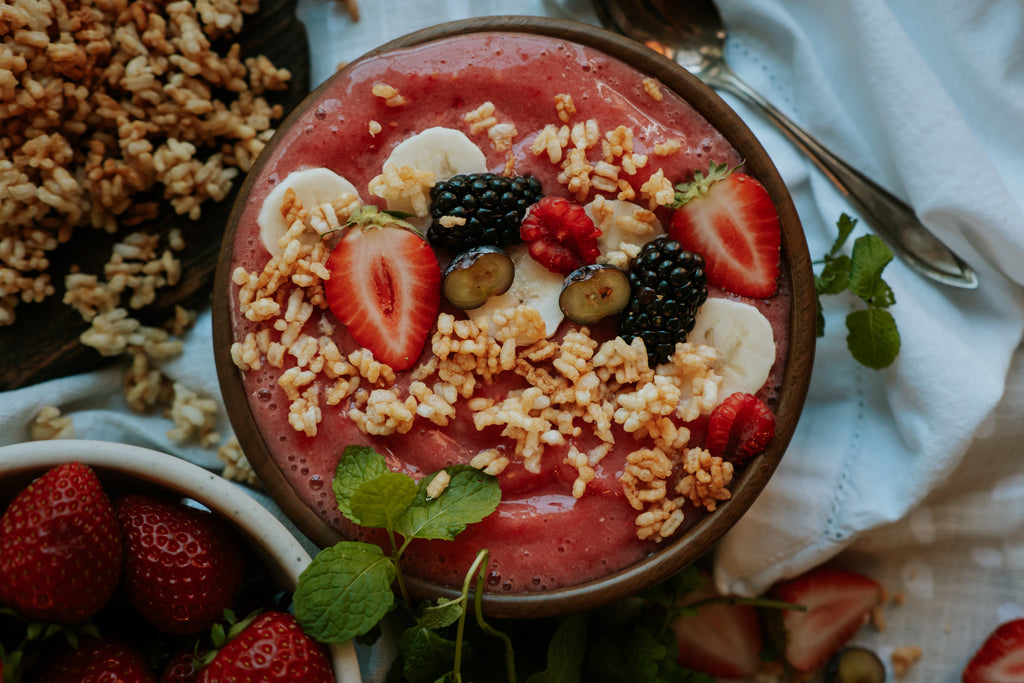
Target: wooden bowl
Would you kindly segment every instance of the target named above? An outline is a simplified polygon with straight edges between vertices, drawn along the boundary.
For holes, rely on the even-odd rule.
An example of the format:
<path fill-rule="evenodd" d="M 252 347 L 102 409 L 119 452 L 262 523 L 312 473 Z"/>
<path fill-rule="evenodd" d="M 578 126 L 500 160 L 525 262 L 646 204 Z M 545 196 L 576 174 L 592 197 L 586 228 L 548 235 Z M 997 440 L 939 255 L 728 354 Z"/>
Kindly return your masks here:
<path fill-rule="evenodd" d="M 546 18 L 505 16 L 481 18 L 443 24 L 396 39 L 360 58 L 458 35 L 494 31 L 551 36 L 598 49 L 659 80 L 663 86 L 681 96 L 719 131 L 746 161 L 746 170 L 764 184 L 777 207 L 782 227 L 783 270 L 791 297 L 789 353 L 776 406 L 777 432 L 771 447 L 743 470 L 731 483 L 732 497 L 677 538 L 665 542 L 661 548 L 636 565 L 594 581 L 540 592 L 486 593 L 482 604 L 489 615 L 503 617 L 543 617 L 592 608 L 656 585 L 703 555 L 747 510 L 764 487 L 781 460 L 799 419 L 809 383 L 815 345 L 815 300 L 812 269 L 803 233 L 790 195 L 766 152 L 742 120 L 711 90 L 678 65 L 637 42 L 588 25 Z M 234 240 L 240 214 L 267 157 L 273 153 L 280 134 L 271 143 L 249 175 L 226 232 L 217 274 L 213 307 L 214 343 L 219 377 L 229 415 L 243 449 L 269 493 L 302 531 L 323 548 L 342 539 L 340 535 L 298 497 L 269 451 L 250 408 L 240 373 L 229 356 L 232 342 L 231 269 Z M 409 586 L 420 596 L 455 595 L 457 591 L 411 577 Z M 284 125 L 294 124 L 330 84 L 329 80 L 306 99 Z"/>
<path fill-rule="evenodd" d="M 262 562 L 281 589 L 294 592 L 300 572 L 312 561 L 309 554 L 290 531 L 263 506 L 236 484 L 178 457 L 141 447 L 111 442 L 82 440 L 47 440 L 0 447 L 0 512 L 29 483 L 57 465 L 74 461 L 87 465 L 95 471 L 109 495 L 128 493 L 171 494 L 200 503 L 231 525 L 252 553 Z M 353 644 L 329 646 L 337 683 L 360 683 L 361 677 Z"/>

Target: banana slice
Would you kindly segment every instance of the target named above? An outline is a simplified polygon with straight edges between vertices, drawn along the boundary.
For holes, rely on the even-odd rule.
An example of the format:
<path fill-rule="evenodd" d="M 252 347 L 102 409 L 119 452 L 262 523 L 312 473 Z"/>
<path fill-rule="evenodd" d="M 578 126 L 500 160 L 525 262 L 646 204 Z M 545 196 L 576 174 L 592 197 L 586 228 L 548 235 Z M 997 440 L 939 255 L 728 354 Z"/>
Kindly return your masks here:
<path fill-rule="evenodd" d="M 554 334 L 564 318 L 559 302 L 564 280 L 564 276 L 549 271 L 530 256 L 526 245 L 520 244 L 505 248 L 515 267 L 515 273 L 512 285 L 504 294 L 491 297 L 484 305 L 466 312 L 469 317 L 475 320 L 485 316 L 491 318 L 495 312 L 514 308 L 520 305 L 526 305 L 538 310 L 546 326 L 543 338 L 522 333 L 515 338 L 519 345 L 528 345 Z"/>
<path fill-rule="evenodd" d="M 723 377 L 718 398 L 723 399 L 736 392 L 756 393 L 764 384 L 774 363 L 776 350 L 771 324 L 763 314 L 754 306 L 734 300 L 719 298 L 710 298 L 704 303 L 697 314 L 695 326 L 687 336 L 687 341 L 696 344 L 704 344 L 715 348 L 718 352 L 720 367 L 719 372 Z"/>
<path fill-rule="evenodd" d="M 663 226 L 651 211 L 627 200 L 609 200 L 601 197 L 585 205 L 584 209 L 602 233 L 598 240 L 602 254 L 608 254 L 615 251 L 621 251 L 623 244 L 639 247 L 665 233 Z"/>
<path fill-rule="evenodd" d="M 257 218 L 263 244 L 272 255 L 279 255 L 282 251 L 279 240 L 289 227 L 280 212 L 286 191 L 290 188 L 294 190 L 299 201 L 308 209 L 320 204 L 331 201 L 347 193 L 353 194 L 358 198 L 359 194 L 355 187 L 347 180 L 328 168 L 316 167 L 292 172 L 269 192 L 264 200 Z M 312 243 L 318 236 L 308 231 L 300 239 Z"/>
<path fill-rule="evenodd" d="M 397 169 L 408 167 L 431 174 L 428 185 L 424 185 L 418 190 L 429 197 L 429 189 L 434 184 L 462 173 L 487 172 L 487 163 L 483 151 L 461 131 L 442 127 L 432 127 L 424 130 L 400 142 L 393 150 L 383 165 L 384 170 L 390 165 Z M 372 182 L 371 193 L 386 200 L 388 210 L 402 211 L 422 218 L 425 214 L 417 209 L 407 189 L 400 192 L 393 192 L 386 182 L 379 184 Z"/>

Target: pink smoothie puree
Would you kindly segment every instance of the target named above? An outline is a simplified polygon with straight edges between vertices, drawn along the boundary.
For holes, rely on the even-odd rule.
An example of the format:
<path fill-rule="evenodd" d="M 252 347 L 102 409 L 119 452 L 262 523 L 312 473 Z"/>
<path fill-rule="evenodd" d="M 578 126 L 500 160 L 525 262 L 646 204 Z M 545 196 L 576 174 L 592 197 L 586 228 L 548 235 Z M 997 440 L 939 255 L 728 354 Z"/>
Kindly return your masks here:
<path fill-rule="evenodd" d="M 558 181 L 560 167 L 530 148 L 548 124 L 562 125 L 554 102 L 569 93 L 576 111 L 567 123 L 594 121 L 602 136 L 622 125 L 632 129 L 634 154 L 648 154 L 648 163 L 633 175 L 621 174 L 636 192 L 635 203 L 648 206 L 639 188 L 658 170 L 674 183 L 686 181 L 712 161 L 734 165 L 741 161 L 732 146 L 685 101 L 627 65 L 590 48 L 557 39 L 526 34 L 481 33 L 442 40 L 362 60 L 334 78 L 280 136 L 255 179 L 237 225 L 232 268 L 260 273 L 271 256 L 262 244 L 256 219 L 266 194 L 293 171 L 324 166 L 343 176 L 359 190 L 363 202 L 384 203 L 366 190 L 395 145 L 430 126 L 462 130 L 483 150 L 490 171 L 504 173 L 512 153 L 515 175 L 534 175 L 546 193 L 581 200 Z M 515 457 L 499 476 L 503 499 L 496 513 L 467 529 L 455 542 L 415 542 L 403 558 L 408 573 L 448 585 L 459 585 L 477 550 L 485 546 L 491 554 L 489 589 L 504 592 L 549 590 L 591 580 L 628 567 L 660 547 L 658 542 L 637 537 L 637 510 L 627 501 L 621 480 L 628 454 L 644 444 L 614 424 L 615 445 L 594 467 L 594 477 L 579 498 L 571 490 L 580 472 L 565 460 L 571 446 L 584 454 L 601 442 L 581 420 L 582 433 L 544 450 L 539 473 L 528 471 Z M 266 444 L 287 480 L 324 522 L 350 538 L 365 537 L 339 514 L 330 485 L 339 459 L 348 445 L 367 445 L 384 455 L 390 468 L 419 477 L 450 465 L 468 463 L 483 449 L 512 453 L 511 442 L 496 425 L 476 430 L 467 401 L 456 403 L 456 415 L 445 427 L 418 416 L 409 432 L 376 437 L 362 432 L 348 415 L 359 394 L 333 406 L 320 403 L 321 419 L 312 437 L 288 423 L 290 401 L 278 381 L 297 361 L 287 354 L 278 368 L 267 362 L 241 372 L 251 409 Z M 771 322 L 776 344 L 776 362 L 759 395 L 773 405 L 787 355 L 789 294 L 784 285 L 770 300 L 751 301 Z M 498 120 L 516 126 L 511 149 L 498 149 L 484 132 L 472 135 L 465 116 L 489 101 Z M 326 329 L 344 355 L 358 347 L 327 308 L 316 308 L 302 330 L 315 339 Z M 528 385 L 521 375 L 509 372 L 479 386 L 475 396 L 499 400 Z M 235 341 L 273 326 L 273 321 L 252 322 L 241 313 L 237 283 L 231 293 Z M 678 534 L 709 512 L 688 503 Z M 377 84 L 387 84 L 402 97 L 400 105 L 372 91 Z M 691 445 L 699 445 L 706 414 L 691 422 Z M 602 323 L 592 330 L 599 342 L 615 336 L 614 325 Z M 681 148 L 661 156 L 654 152 L 656 144 L 683 140 Z M 400 395 L 409 387 L 411 372 L 400 372 L 393 386 Z M 577 327 L 565 320 L 554 339 Z M 656 212 L 666 226 L 670 210 L 660 206 Z M 421 362 L 429 360 L 432 346 L 428 337 Z M 589 152 L 593 161 L 600 157 L 599 144 Z M 600 194 L 591 188 L 583 202 Z M 442 307 L 460 319 L 461 311 Z M 728 296 L 711 290 L 710 297 Z"/>

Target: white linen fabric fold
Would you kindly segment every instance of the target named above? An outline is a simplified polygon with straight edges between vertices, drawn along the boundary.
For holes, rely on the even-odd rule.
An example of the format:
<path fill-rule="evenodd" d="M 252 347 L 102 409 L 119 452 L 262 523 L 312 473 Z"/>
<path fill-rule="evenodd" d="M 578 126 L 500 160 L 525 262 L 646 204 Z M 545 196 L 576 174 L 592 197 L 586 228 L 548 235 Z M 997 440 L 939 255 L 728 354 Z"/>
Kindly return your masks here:
<path fill-rule="evenodd" d="M 901 331 L 902 349 L 894 365 L 881 372 L 859 368 L 846 350 L 844 317 L 854 302 L 841 296 L 825 298 L 826 334 L 819 342 L 807 405 L 787 454 L 762 495 L 716 549 L 716 579 L 723 589 L 750 594 L 830 558 L 865 531 L 904 517 L 957 466 L 982 423 L 1002 397 L 1010 361 L 1021 340 L 1024 231 L 1024 82 L 1021 59 L 1022 7 L 1016 2 L 842 0 L 826 3 L 803 0 L 722 0 L 719 5 L 730 34 L 726 55 L 743 78 L 849 162 L 910 203 L 926 225 L 977 269 L 981 286 L 976 291 L 959 291 L 929 282 L 895 260 L 884 273 L 897 298 L 892 312 Z M 762 117 L 725 95 L 762 140 L 779 167 L 796 200 L 813 259 L 825 254 L 836 234 L 834 224 L 841 211 L 856 215 L 839 192 L 801 155 L 781 151 L 789 142 L 765 131 Z"/>
<path fill-rule="evenodd" d="M 819 341 L 808 403 L 786 457 L 760 498 L 716 549 L 716 579 L 723 589 L 751 594 L 830 558 L 866 532 L 901 520 L 951 473 L 1002 396 L 1010 363 L 1024 329 L 1024 7 L 1018 0 L 721 0 L 719 4 L 730 35 L 726 52 L 738 74 L 837 153 L 914 206 L 927 225 L 977 269 L 981 285 L 977 291 L 958 291 L 928 282 L 895 260 L 885 273 L 898 301 L 892 309 L 904 342 L 896 363 L 882 372 L 858 367 L 846 349 L 844 317 L 857 303 L 843 295 L 825 299 L 826 335 Z M 401 34 L 446 20 L 496 13 L 548 15 L 597 23 L 587 0 L 486 0 L 472 3 L 435 0 L 368 0 L 361 2 L 362 20 L 354 25 L 334 0 L 301 0 L 298 14 L 309 30 L 315 86 L 343 62 Z M 211 450 L 171 442 L 166 419 L 129 414 L 120 393 L 122 367 L 113 367 L 0 394 L 0 445 L 29 439 L 28 424 L 42 405 L 56 405 L 73 418 L 77 437 L 136 443 L 171 452 L 215 470 L 220 466 Z M 760 114 L 724 94 L 762 141 L 793 193 L 813 258 L 824 254 L 834 240 L 836 220 L 843 211 L 855 215 L 840 192 Z M 185 357 L 163 367 L 166 373 L 194 391 L 219 398 L 212 356 L 208 311 L 188 336 Z"/>

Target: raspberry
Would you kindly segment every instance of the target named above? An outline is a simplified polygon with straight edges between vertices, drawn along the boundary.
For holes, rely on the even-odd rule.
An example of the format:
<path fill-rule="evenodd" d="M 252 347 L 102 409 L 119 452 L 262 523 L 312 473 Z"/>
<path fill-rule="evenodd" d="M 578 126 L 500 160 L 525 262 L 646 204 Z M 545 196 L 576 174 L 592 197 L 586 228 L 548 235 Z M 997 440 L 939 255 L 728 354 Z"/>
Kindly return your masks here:
<path fill-rule="evenodd" d="M 529 209 L 520 229 L 521 238 L 529 244 L 529 252 L 532 257 L 550 271 L 566 275 L 581 266 L 595 263 L 600 253 L 598 238 L 601 234 L 581 205 L 570 202 L 562 197 L 543 197 Z"/>
<path fill-rule="evenodd" d="M 736 392 L 729 396 L 713 410 L 709 418 L 705 447 L 712 456 L 717 456 L 736 464 L 741 464 L 764 451 L 775 436 L 776 417 L 768 406 L 760 399 L 748 393 Z"/>

